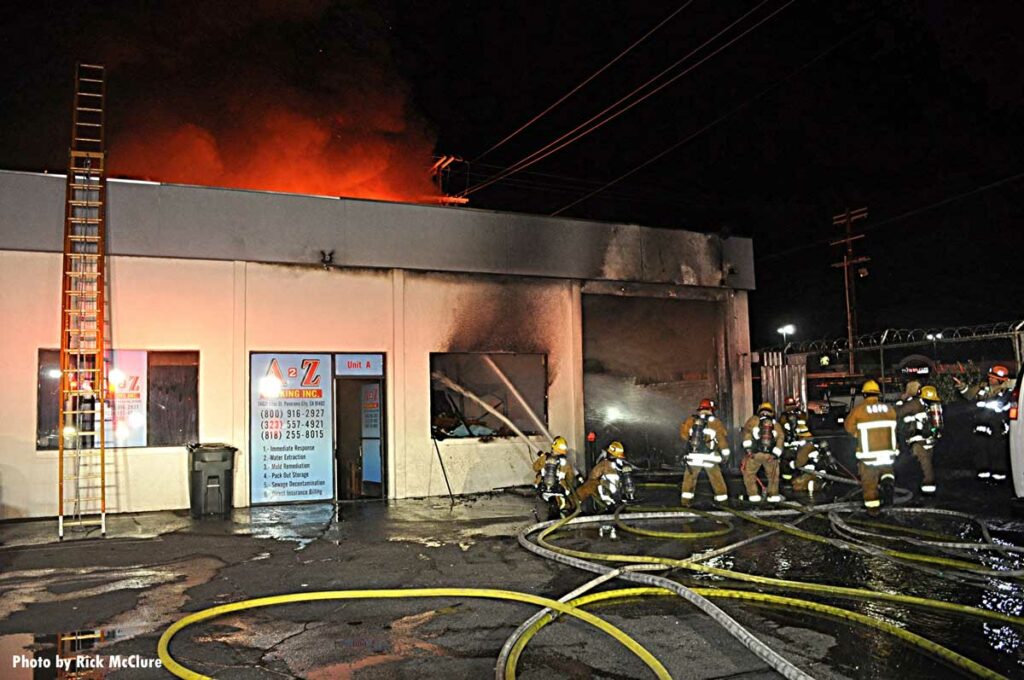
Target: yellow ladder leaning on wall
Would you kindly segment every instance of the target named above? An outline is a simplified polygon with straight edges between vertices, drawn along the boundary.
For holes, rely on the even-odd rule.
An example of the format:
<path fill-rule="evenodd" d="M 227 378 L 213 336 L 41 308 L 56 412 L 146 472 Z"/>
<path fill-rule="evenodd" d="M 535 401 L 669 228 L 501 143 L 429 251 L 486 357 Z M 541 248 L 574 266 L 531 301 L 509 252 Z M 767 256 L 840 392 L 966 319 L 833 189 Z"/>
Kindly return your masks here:
<path fill-rule="evenodd" d="M 104 128 L 105 70 L 103 66 L 79 63 L 76 70 L 72 133 L 66 189 L 61 307 L 61 325 L 58 484 L 59 488 L 58 533 L 62 540 L 68 526 L 97 527 L 106 535 L 106 473 L 105 436 L 107 380 L 105 354 L 105 210 L 106 192 Z"/>

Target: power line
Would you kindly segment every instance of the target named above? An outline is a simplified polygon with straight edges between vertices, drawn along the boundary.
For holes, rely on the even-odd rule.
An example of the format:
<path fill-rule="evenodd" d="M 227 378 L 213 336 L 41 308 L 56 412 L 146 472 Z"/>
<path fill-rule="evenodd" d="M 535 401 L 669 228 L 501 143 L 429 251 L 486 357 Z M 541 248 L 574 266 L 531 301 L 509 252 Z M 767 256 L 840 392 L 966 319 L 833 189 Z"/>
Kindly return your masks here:
<path fill-rule="evenodd" d="M 461 195 L 465 196 L 492 184 L 499 179 L 524 169 L 588 135 L 644 101 L 685 75 L 691 72 L 705 62 L 744 37 L 796 1 L 789 0 L 766 16 L 698 61 L 606 118 L 577 134 L 576 133 L 654 82 L 721 36 L 765 4 L 768 0 L 763 1 L 679 60 L 634 90 L 583 123 L 511 166 L 507 172 L 492 180 L 466 189 Z M 574 134 L 569 140 L 562 141 Z"/>
<path fill-rule="evenodd" d="M 1024 179 L 1024 172 L 1018 172 L 987 184 L 981 185 L 963 193 L 957 194 L 927 205 L 916 208 L 877 223 L 865 227 L 863 231 L 871 231 L 903 220 L 931 210 L 963 199 L 1019 180 Z M 830 243 L 828 240 L 820 240 L 805 245 L 792 248 L 776 253 L 769 254 L 756 259 L 764 261 L 786 256 L 798 252 Z"/>
<path fill-rule="evenodd" d="M 482 153 L 473 160 L 474 163 L 506 143 L 566 100 L 620 60 L 662 27 L 692 3 L 694 0 L 687 0 L 668 16 L 612 59 L 545 109 Z"/>
<path fill-rule="evenodd" d="M 770 92 L 780 87 L 851 40 L 867 28 L 875 19 L 864 24 L 781 79 L 765 88 L 755 95 L 729 111 L 630 170 L 584 196 L 549 214 L 556 216 L 604 191 L 667 155 L 723 122 L 729 119 Z"/>

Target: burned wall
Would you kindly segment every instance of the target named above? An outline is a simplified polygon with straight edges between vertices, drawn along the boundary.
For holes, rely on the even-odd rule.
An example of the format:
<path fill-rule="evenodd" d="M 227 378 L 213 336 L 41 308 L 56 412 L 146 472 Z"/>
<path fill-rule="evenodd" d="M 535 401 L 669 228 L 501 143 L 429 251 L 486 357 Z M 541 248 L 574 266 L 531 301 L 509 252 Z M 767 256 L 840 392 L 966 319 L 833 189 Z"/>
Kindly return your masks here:
<path fill-rule="evenodd" d="M 600 295 L 583 295 L 584 410 L 587 432 L 594 431 L 601 448 L 614 439 L 622 441 L 631 460 L 655 467 L 672 462 L 679 449 L 679 425 L 703 397 L 720 398 L 720 360 L 722 337 L 722 309 L 718 302 Z"/>

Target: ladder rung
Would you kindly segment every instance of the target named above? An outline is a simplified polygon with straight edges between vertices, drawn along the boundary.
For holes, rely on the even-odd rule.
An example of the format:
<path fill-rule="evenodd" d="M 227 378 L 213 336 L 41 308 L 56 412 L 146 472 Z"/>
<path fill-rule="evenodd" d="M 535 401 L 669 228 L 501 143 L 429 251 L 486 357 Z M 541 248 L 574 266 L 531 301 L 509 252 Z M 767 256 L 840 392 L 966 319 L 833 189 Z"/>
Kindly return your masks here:
<path fill-rule="evenodd" d="M 94 373 L 98 372 L 102 369 L 96 368 L 75 368 L 73 369 L 65 369 L 62 373 L 81 373 L 85 372 Z"/>
<path fill-rule="evenodd" d="M 90 151 L 77 150 L 73 150 L 69 153 L 72 157 L 79 158 L 101 159 L 106 155 L 102 152 Z"/>
<path fill-rule="evenodd" d="M 78 65 L 79 69 L 89 69 L 103 71 L 105 70 L 105 66 L 101 64 L 95 64 L 80 62 Z"/>
<path fill-rule="evenodd" d="M 95 297 L 99 295 L 99 291 L 66 291 L 66 295 L 73 297 L 81 297 L 90 296 Z"/>
<path fill-rule="evenodd" d="M 99 329 L 66 329 L 66 333 L 77 335 L 82 335 L 97 334 L 99 331 Z"/>
<path fill-rule="evenodd" d="M 90 475 L 66 476 L 64 478 L 65 482 L 71 480 L 71 481 L 76 480 L 80 481 L 97 479 L 101 479 L 105 476 L 98 474 L 88 474 Z"/>
<path fill-rule="evenodd" d="M 99 431 L 77 431 L 71 434 L 65 435 L 69 437 L 76 436 L 82 437 L 91 436 L 99 436 Z"/>
<path fill-rule="evenodd" d="M 77 121 L 76 125 L 92 127 L 100 127 L 103 125 L 99 123 L 87 122 Z"/>
<path fill-rule="evenodd" d="M 98 354 L 102 353 L 102 350 L 95 348 L 68 348 L 64 350 L 65 353 L 76 354 Z"/>
<path fill-rule="evenodd" d="M 97 208 L 102 206 L 102 202 L 97 200 L 88 200 L 74 199 L 68 202 L 72 206 L 86 207 L 90 207 Z"/>
<path fill-rule="evenodd" d="M 97 180 L 97 183 L 84 184 L 78 183 L 71 183 L 72 188 L 84 190 L 98 190 L 101 188 L 101 184 Z"/>
<path fill-rule="evenodd" d="M 69 216 L 67 221 L 77 224 L 99 224 L 103 218 L 99 217 L 91 217 Z"/>
<path fill-rule="evenodd" d="M 67 253 L 67 256 L 73 258 L 92 258 L 94 259 L 102 257 L 102 254 L 98 253 Z"/>
<path fill-rule="evenodd" d="M 76 111 L 87 112 L 95 112 L 99 113 L 103 111 L 103 108 L 85 107 L 76 107 Z"/>
<path fill-rule="evenodd" d="M 92 414 L 96 415 L 100 414 L 98 410 L 66 410 L 62 412 L 65 415 L 88 414 Z"/>
<path fill-rule="evenodd" d="M 69 276 L 77 278 L 86 277 L 84 276 L 98 277 L 102 275 L 102 272 L 64 272 Z"/>
<path fill-rule="evenodd" d="M 103 523 L 102 519 L 76 519 L 74 520 L 64 520 L 64 525 L 67 526 L 100 525 Z M 66 499 L 65 503 L 73 502 L 76 499 Z"/>
<path fill-rule="evenodd" d="M 82 82 L 87 82 L 102 83 L 103 81 L 102 79 L 79 77 L 79 81 Z"/>
<path fill-rule="evenodd" d="M 62 396 L 95 396 L 96 394 L 95 390 L 66 390 L 61 392 Z M 82 436 L 86 436 L 90 434 L 98 434 L 96 433 L 78 433 Z"/>
<path fill-rule="evenodd" d="M 102 93 L 93 93 L 81 91 L 79 91 L 75 93 L 78 96 L 82 96 L 103 97 Z"/>
<path fill-rule="evenodd" d="M 88 450 L 83 450 L 81 451 L 65 451 L 63 455 L 67 458 L 81 458 L 89 456 L 99 456 L 100 454 L 99 450 L 94 451 Z"/>
<path fill-rule="evenodd" d="M 69 240 L 76 241 L 90 242 L 94 242 L 99 241 L 101 237 L 97 235 L 85 235 L 69 234 Z"/>

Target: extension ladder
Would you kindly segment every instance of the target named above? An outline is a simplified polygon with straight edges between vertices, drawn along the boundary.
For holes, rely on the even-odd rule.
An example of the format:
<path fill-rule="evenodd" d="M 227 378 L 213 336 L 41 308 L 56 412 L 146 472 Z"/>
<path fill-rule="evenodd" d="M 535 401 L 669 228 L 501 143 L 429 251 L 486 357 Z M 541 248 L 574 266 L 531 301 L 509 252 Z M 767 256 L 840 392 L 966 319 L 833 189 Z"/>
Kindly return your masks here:
<path fill-rule="evenodd" d="M 79 63 L 76 68 L 72 131 L 66 189 L 61 307 L 61 324 L 58 483 L 59 488 L 58 533 L 62 540 L 68 526 L 98 526 L 102 534 L 106 535 L 106 474 L 105 437 L 107 382 L 105 355 L 105 206 L 106 194 L 104 129 L 105 71 L 103 66 Z"/>

